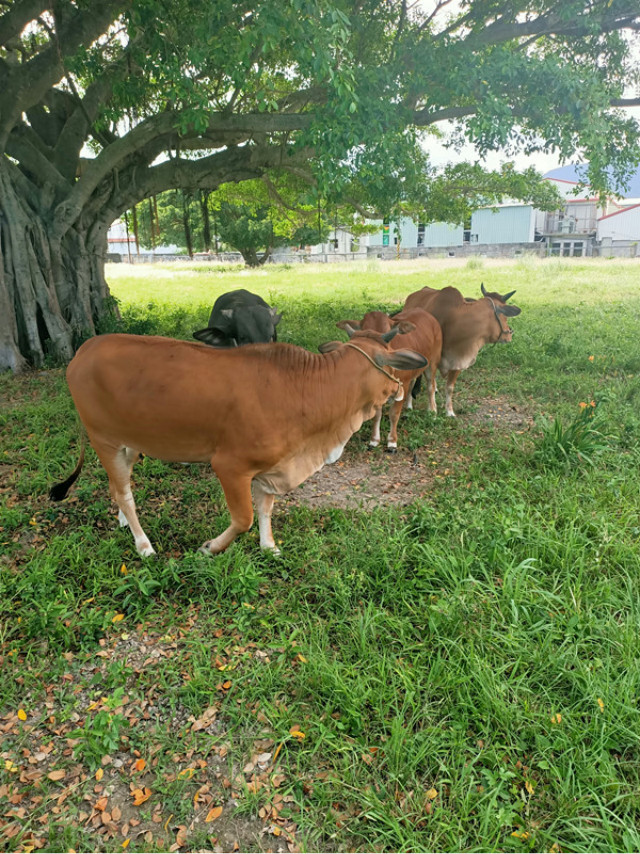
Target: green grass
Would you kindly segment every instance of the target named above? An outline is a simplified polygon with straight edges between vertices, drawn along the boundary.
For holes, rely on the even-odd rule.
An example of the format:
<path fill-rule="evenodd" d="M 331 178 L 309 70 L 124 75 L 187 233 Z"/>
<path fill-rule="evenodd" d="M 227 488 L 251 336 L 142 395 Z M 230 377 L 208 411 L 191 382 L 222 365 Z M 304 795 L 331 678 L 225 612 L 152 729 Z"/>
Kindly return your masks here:
<path fill-rule="evenodd" d="M 342 335 L 333 324 L 372 308 L 391 307 L 420 286 L 456 284 L 467 295 L 518 288 L 513 301 L 522 307 L 512 344 L 486 349 L 458 382 L 457 421 L 428 415 L 424 396 L 412 416 L 400 421 L 400 444 L 407 461 L 425 446 L 442 473 L 425 499 L 370 511 L 290 507 L 274 516 L 275 539 L 284 541 L 280 560 L 260 553 L 255 530 L 213 560 L 197 553 L 198 546 L 227 525 L 218 481 L 203 467 L 170 465 L 147 458 L 135 468 L 134 484 L 141 520 L 160 556 L 152 562 L 138 559 L 129 532 L 117 528 L 104 473 L 91 454 L 70 501 L 49 505 L 46 490 L 72 468 L 79 433 L 61 369 L 0 378 L 0 665 L 4 677 L 0 708 L 0 838 L 8 851 L 34 844 L 44 850 L 122 850 L 122 835 L 99 837 L 83 795 L 96 799 L 95 785 L 130 805 L 129 782 L 147 786 L 153 795 L 136 810 L 142 823 L 129 831 L 129 850 L 168 850 L 180 825 L 189 831 L 184 850 L 202 850 L 239 839 L 244 849 L 274 848 L 282 838 L 253 833 L 270 822 L 259 814 L 282 795 L 282 833 L 294 833 L 297 846 L 308 850 L 633 851 L 640 847 L 640 520 L 640 267 L 634 262 L 528 260 L 456 266 L 443 262 L 308 266 L 219 272 L 195 267 L 108 268 L 108 279 L 121 307 L 124 330 L 185 336 L 204 324 L 216 295 L 239 286 L 258 292 L 283 312 L 280 338 L 310 347 Z M 37 745 L 46 744 L 73 784 L 57 813 L 51 811 L 65 784 L 50 780 L 22 781 Z M 527 411 L 532 427 L 518 432 L 473 417 L 486 398 Z M 279 749 L 275 767 L 255 787 L 236 778 L 252 755 Z M 193 797 L 204 783 L 212 797 L 237 824 L 204 823 Z M 591 400 L 598 401 L 596 450 L 574 431 Z M 216 726 L 194 732 L 188 718 L 216 708 Z M 102 753 L 124 760 L 121 769 L 107 763 L 103 783 L 95 784 Z M 346 451 L 350 463 L 370 459 L 356 436 Z M 136 751 L 150 763 L 140 775 L 130 770 Z M 591 450 L 592 465 L 572 449 Z M 232 808 L 224 778 L 236 794 Z"/>

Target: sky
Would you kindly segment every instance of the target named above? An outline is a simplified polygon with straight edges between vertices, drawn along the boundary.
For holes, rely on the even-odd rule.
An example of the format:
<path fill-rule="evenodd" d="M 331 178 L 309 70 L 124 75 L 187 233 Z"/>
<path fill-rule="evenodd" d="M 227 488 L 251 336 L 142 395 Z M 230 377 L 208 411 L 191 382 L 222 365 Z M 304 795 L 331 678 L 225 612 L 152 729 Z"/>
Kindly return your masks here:
<path fill-rule="evenodd" d="M 480 158 L 474 146 L 468 143 L 458 149 L 445 147 L 444 142 L 427 135 L 424 147 L 429 154 L 432 163 L 436 166 L 443 166 L 449 163 L 458 163 L 464 161 L 477 162 L 489 169 L 497 169 L 505 161 L 513 161 L 517 169 L 525 169 L 531 165 L 544 174 L 550 170 L 569 163 L 576 163 L 581 161 L 577 155 L 568 161 L 561 161 L 558 154 L 541 152 L 529 156 L 524 154 L 510 155 L 502 151 L 488 153 L 485 158 Z M 637 67 L 640 67 L 640 35 L 630 36 L 631 55 Z M 460 0 L 449 0 L 443 14 L 454 15 L 460 11 Z M 433 11 L 434 5 L 440 0 L 416 0 L 416 5 L 421 7 L 428 13 Z M 437 126 L 445 138 L 452 133 L 454 126 L 452 122 L 443 122 Z M 623 111 L 640 123 L 640 107 L 636 107 Z M 638 97 L 640 92 L 630 85 L 624 96 L 629 98 Z"/>
<path fill-rule="evenodd" d="M 524 169 L 530 166 L 534 167 L 544 174 L 548 171 L 561 165 L 557 153 L 548 153 L 540 152 L 533 155 L 518 154 L 510 156 L 503 151 L 488 152 L 485 158 L 480 158 L 473 144 L 467 143 L 460 148 L 446 148 L 443 141 L 430 136 L 426 140 L 424 147 L 428 153 L 433 166 L 443 166 L 449 163 L 456 163 L 464 161 L 479 162 L 488 169 L 498 169 L 505 161 L 513 161 L 518 169 Z M 441 129 L 446 135 L 447 127 L 443 122 Z"/>

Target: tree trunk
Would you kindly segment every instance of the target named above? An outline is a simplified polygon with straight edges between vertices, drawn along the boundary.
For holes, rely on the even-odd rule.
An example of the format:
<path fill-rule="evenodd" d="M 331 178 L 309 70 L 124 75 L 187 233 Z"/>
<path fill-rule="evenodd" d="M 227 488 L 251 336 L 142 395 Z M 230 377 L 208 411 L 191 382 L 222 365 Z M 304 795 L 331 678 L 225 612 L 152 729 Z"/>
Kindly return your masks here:
<path fill-rule="evenodd" d="M 193 252 L 191 228 L 188 201 L 186 196 L 183 192 L 182 196 L 183 206 L 183 220 L 184 234 L 186 243 L 187 253 L 191 259 L 193 256 Z"/>
<path fill-rule="evenodd" d="M 110 312 L 111 301 L 104 276 L 108 224 L 99 222 L 78 223 L 61 238 L 53 236 L 53 224 L 37 207 L 46 195 L 46 187 L 41 196 L 29 198 L 17 185 L 18 175 L 7 161 L 0 160 L 0 370 L 10 369 L 16 373 L 30 366 L 41 366 L 47 357 L 57 361 L 68 361 L 81 341 L 96 332 L 96 322 Z"/>
<path fill-rule="evenodd" d="M 258 267 L 264 265 L 271 255 L 273 247 L 267 247 L 266 251 L 261 255 L 258 255 L 258 252 L 252 248 L 248 249 L 238 248 L 247 266 L 252 267 Z"/>
<path fill-rule="evenodd" d="M 203 224 L 203 233 L 204 251 L 209 252 L 211 248 L 211 233 L 209 212 L 208 205 L 209 192 L 202 190 L 200 192 L 200 202 Z"/>

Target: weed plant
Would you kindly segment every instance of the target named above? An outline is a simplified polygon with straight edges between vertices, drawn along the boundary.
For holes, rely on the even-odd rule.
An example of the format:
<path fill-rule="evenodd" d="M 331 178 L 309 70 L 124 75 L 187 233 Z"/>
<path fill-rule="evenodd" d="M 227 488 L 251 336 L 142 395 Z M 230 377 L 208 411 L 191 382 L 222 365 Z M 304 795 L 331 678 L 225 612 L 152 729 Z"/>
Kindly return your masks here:
<path fill-rule="evenodd" d="M 543 417 L 538 421 L 541 432 L 534 455 L 543 465 L 567 468 L 578 465 L 594 466 L 607 447 L 608 438 L 602 431 L 604 427 L 604 419 L 597 409 L 598 404 L 594 400 L 589 403 L 581 402 L 579 412 L 566 426 L 559 416 L 551 420 Z"/>

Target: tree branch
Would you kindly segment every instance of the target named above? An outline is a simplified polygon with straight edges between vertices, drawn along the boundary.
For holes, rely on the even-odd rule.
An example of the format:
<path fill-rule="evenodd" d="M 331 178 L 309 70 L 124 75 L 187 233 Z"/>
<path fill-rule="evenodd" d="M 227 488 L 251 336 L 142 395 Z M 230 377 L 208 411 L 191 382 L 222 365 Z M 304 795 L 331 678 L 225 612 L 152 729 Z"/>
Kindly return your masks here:
<path fill-rule="evenodd" d="M 33 20 L 45 10 L 49 5 L 49 0 L 21 0 L 21 2 L 14 3 L 6 13 L 0 17 L 0 45 L 5 45 L 10 41 L 21 33 L 27 24 Z"/>
<path fill-rule="evenodd" d="M 640 98 L 623 98 L 619 99 L 611 99 L 611 106 L 616 107 L 628 108 L 633 107 L 640 107 Z"/>
<path fill-rule="evenodd" d="M 214 190 L 224 183 L 241 181 L 261 177 L 265 171 L 276 168 L 291 171 L 307 161 L 312 153 L 308 150 L 300 150 L 294 154 L 283 146 L 266 145 L 258 147 L 246 146 L 227 149 L 196 161 L 172 160 L 140 171 L 133 167 L 120 180 L 121 191 L 115 195 L 109 204 L 109 214 L 112 220 L 143 199 L 170 189 L 196 190 L 200 189 Z"/>
<path fill-rule="evenodd" d="M 102 0 L 82 12 L 76 12 L 47 47 L 25 64 L 10 69 L 3 82 L 3 93 L 0 97 L 0 151 L 12 127 L 20 114 L 41 101 L 48 90 L 58 82 L 65 74 L 64 57 L 73 54 L 78 48 L 88 45 L 107 30 L 110 25 L 133 0 Z"/>
<path fill-rule="evenodd" d="M 463 40 L 465 44 L 473 48 L 516 40 L 525 37 L 540 36 L 553 34 L 575 38 L 593 35 L 596 22 L 598 34 L 628 28 L 637 29 L 640 13 L 635 3 L 628 10 L 600 16 L 593 12 L 564 21 L 555 13 L 540 16 L 530 21 L 510 21 L 506 23 L 502 17 L 482 29 L 471 33 Z"/>
<path fill-rule="evenodd" d="M 7 154 L 19 162 L 21 170 L 25 170 L 38 179 L 39 187 L 49 184 L 61 199 L 69 193 L 70 185 L 57 170 L 37 145 L 38 140 L 37 135 L 27 126 L 22 124 L 15 127 L 9 137 L 6 148 Z"/>
<path fill-rule="evenodd" d="M 126 70 L 126 64 L 123 56 L 115 63 L 99 78 L 89 86 L 83 98 L 80 98 L 76 92 L 76 107 L 66 122 L 59 136 L 55 146 L 55 163 L 60 172 L 70 179 L 74 177 L 81 150 L 89 132 L 99 113 L 100 109 L 109 99 L 112 93 L 114 83 Z"/>
<path fill-rule="evenodd" d="M 107 175 L 154 142 L 176 136 L 181 114 L 177 111 L 166 111 L 143 121 L 122 138 L 105 149 L 91 162 L 65 202 L 56 211 L 56 223 L 63 231 L 76 219 L 98 185 Z M 240 115 L 228 115 L 218 112 L 210 117 L 209 126 L 202 137 L 210 142 L 203 145 L 204 149 L 216 140 L 220 146 L 229 145 L 228 134 L 239 134 L 249 138 L 255 133 L 266 132 L 273 133 L 297 130 L 307 127 L 312 118 L 310 114 L 271 114 L 267 113 Z"/>

